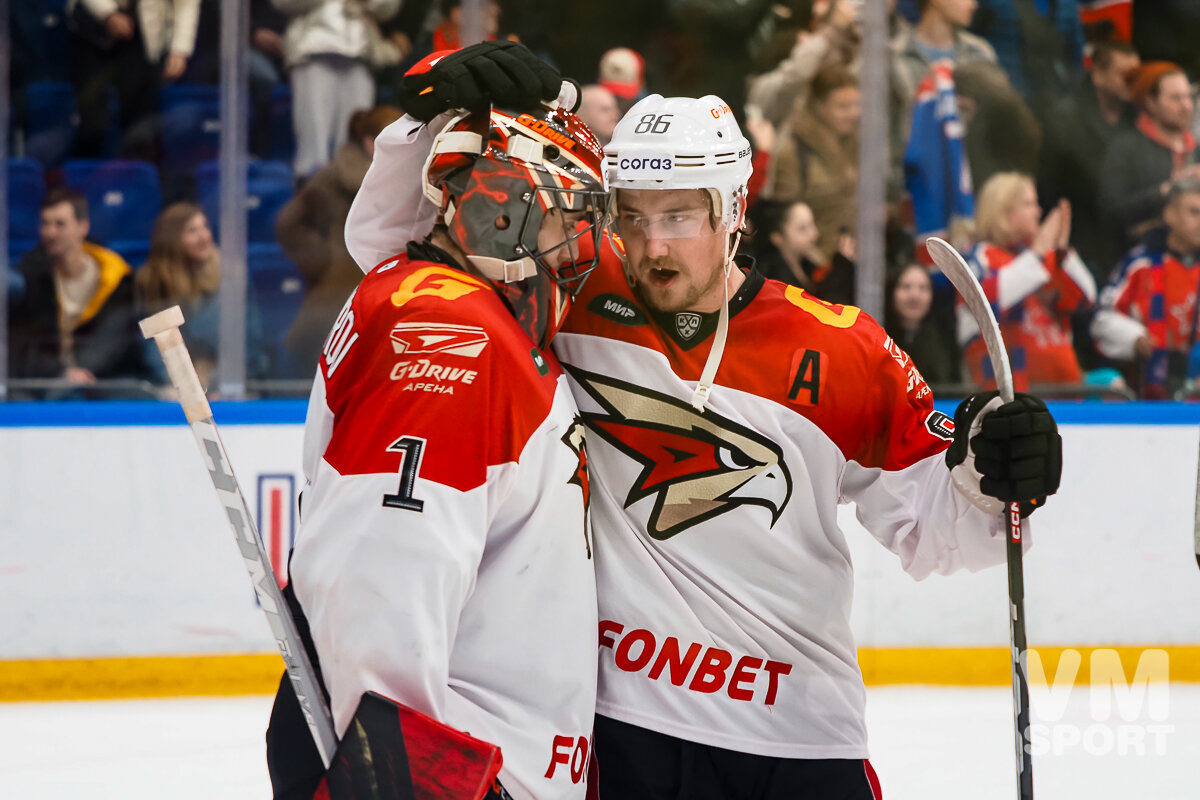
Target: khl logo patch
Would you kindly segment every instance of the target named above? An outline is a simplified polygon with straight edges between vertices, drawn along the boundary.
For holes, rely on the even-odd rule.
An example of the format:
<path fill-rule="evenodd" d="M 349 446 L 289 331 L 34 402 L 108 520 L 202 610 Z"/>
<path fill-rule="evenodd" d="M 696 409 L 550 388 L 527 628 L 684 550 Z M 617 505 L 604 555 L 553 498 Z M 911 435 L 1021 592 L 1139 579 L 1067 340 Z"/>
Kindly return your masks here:
<path fill-rule="evenodd" d="M 680 312 L 675 315 L 676 330 L 682 339 L 689 340 L 696 334 L 699 329 L 701 322 L 701 317 L 698 313 L 686 312 Z"/>

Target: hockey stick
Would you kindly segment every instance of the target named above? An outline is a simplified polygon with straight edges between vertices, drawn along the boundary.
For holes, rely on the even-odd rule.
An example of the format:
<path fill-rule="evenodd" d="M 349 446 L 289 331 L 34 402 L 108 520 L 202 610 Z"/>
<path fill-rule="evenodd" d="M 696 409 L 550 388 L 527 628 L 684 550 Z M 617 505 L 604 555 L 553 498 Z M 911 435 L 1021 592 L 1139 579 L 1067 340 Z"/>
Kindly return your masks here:
<path fill-rule="evenodd" d="M 266 550 L 232 469 L 215 424 L 212 412 L 179 329 L 184 320 L 180 307 L 174 306 L 141 321 L 140 326 L 145 339 L 153 338 L 164 360 L 168 373 L 224 510 L 258 598 L 285 664 L 290 681 L 325 768 L 332 763 L 337 745 L 334 723 L 294 620 L 275 577 Z"/>
<path fill-rule="evenodd" d="M 1023 594 L 1022 536 L 1019 504 L 1014 501 L 1009 504 L 1003 515 L 1008 531 L 1006 550 L 1010 609 L 1010 636 L 1015 725 L 1016 760 L 1018 784 L 1018 797 L 1022 800 L 1033 800 L 1031 752 L 1027 742 L 1030 720 L 1029 695 L 1026 675 L 1027 651 Z M 984 339 L 1002 402 L 1013 402 L 1014 394 L 1011 366 L 997 322 L 985 293 L 973 272 L 956 249 L 940 238 L 930 237 L 925 241 L 932 260 L 951 281 L 971 312 Z M 1200 543 L 1198 545 L 1198 561 L 1200 561 Z"/>

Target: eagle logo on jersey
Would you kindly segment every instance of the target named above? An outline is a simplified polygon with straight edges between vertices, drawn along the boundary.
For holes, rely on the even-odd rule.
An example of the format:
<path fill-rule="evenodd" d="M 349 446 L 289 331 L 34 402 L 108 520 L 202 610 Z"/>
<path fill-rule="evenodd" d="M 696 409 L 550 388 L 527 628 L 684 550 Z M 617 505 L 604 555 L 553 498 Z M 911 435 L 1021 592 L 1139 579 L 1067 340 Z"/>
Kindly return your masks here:
<path fill-rule="evenodd" d="M 577 466 L 572 476 L 567 483 L 579 486 L 582 494 L 584 509 L 584 535 L 587 557 L 591 559 L 591 551 L 589 525 L 590 491 L 584 425 L 577 419 L 562 438 L 562 442 L 578 457 Z"/>
<path fill-rule="evenodd" d="M 790 500 L 791 479 L 779 446 L 755 431 L 708 410 L 701 414 L 685 401 L 612 378 L 568 367 L 571 376 L 604 411 L 581 413 L 585 425 L 643 467 L 630 488 L 624 504 L 626 508 L 650 496 L 655 501 L 646 526 L 650 536 L 664 541 L 695 525 L 746 504 L 762 506 L 770 512 L 773 526 Z"/>

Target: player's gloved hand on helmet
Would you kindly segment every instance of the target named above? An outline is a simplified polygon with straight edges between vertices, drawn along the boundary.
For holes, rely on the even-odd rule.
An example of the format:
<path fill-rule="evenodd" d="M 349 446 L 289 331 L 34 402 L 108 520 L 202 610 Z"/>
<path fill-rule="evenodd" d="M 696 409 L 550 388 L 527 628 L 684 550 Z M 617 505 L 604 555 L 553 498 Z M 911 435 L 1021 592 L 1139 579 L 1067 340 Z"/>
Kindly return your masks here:
<path fill-rule="evenodd" d="M 956 487 L 977 506 L 990 513 L 1000 513 L 1009 501 L 1019 501 L 1021 517 L 1026 517 L 1058 490 L 1062 468 L 1062 446 L 1056 423 L 1043 401 L 1033 395 L 1017 392 L 1013 402 L 1004 404 L 996 390 L 967 397 L 958 408 L 954 420 L 954 439 L 945 456 Z"/>
<path fill-rule="evenodd" d="M 476 44 L 448 54 L 442 52 L 431 54 L 409 70 L 403 78 L 401 103 L 408 114 L 427 123 L 446 110 L 460 108 L 476 111 L 486 109 L 490 104 L 517 109 L 535 106 L 540 102 L 553 100 L 559 96 L 563 80 L 558 70 L 539 59 L 524 44 L 508 41 L 492 41 Z"/>

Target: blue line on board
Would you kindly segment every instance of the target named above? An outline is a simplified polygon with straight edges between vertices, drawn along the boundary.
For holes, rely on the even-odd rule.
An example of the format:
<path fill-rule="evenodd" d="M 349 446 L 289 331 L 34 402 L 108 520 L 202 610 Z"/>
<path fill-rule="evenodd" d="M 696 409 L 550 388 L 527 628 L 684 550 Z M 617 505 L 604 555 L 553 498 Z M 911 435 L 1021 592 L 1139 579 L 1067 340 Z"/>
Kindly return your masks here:
<path fill-rule="evenodd" d="M 70 402 L 18 402 L 0 403 L 0 428 L 77 427 L 158 427 L 186 424 L 180 406 L 173 402 L 145 401 L 74 401 Z M 1048 404 L 1057 421 L 1065 425 L 1200 425 L 1200 403 L 1061 401 Z M 212 403 L 215 420 L 222 425 L 282 425 L 303 423 L 308 400 L 294 399 L 247 401 L 216 401 Z M 938 410 L 952 416 L 959 402 L 950 400 L 936 403 Z"/>
<path fill-rule="evenodd" d="M 180 406 L 174 402 L 150 401 L 99 401 L 21 402 L 0 403 L 0 428 L 57 427 L 98 427 L 121 426 L 129 427 L 186 425 L 186 420 Z M 293 399 L 246 401 L 216 401 L 212 403 L 214 417 L 220 425 L 252 425 L 303 424 L 308 400 Z"/>

